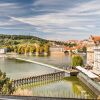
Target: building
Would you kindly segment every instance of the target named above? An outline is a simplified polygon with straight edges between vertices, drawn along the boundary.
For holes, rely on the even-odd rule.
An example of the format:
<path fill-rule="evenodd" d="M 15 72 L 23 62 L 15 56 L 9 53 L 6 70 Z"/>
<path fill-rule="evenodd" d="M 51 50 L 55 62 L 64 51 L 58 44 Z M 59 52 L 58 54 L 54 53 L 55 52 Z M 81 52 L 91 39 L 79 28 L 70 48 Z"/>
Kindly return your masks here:
<path fill-rule="evenodd" d="M 96 44 L 94 48 L 94 65 L 93 70 L 99 71 L 96 73 L 100 74 L 100 41 L 96 41 Z"/>
<path fill-rule="evenodd" d="M 94 59 L 94 49 L 93 51 L 94 47 L 94 40 L 93 42 L 92 37 L 90 37 L 87 44 L 87 63 L 88 65 L 92 65 L 93 67 Z"/>
<path fill-rule="evenodd" d="M 94 48 L 98 40 L 99 41 L 100 40 L 100 36 L 90 36 L 90 37 L 87 44 L 87 64 L 93 66 L 94 64 Z"/>
<path fill-rule="evenodd" d="M 8 49 L 2 48 L 0 50 L 0 54 L 5 54 L 7 50 Z"/>
<path fill-rule="evenodd" d="M 81 43 L 80 42 L 80 40 L 69 40 L 64 43 L 66 43 L 77 44 Z"/>
<path fill-rule="evenodd" d="M 50 52 L 64 52 L 64 46 L 60 45 L 54 45 L 56 46 L 51 46 L 50 48 Z"/>
<path fill-rule="evenodd" d="M 84 46 L 86 46 L 88 42 L 88 39 L 85 39 L 79 42 L 81 43 L 78 43 Z"/>
<path fill-rule="evenodd" d="M 72 52 L 78 53 L 79 46 L 75 46 L 73 47 L 64 47 L 64 51 L 67 52 L 65 51 Z"/>
<path fill-rule="evenodd" d="M 94 48 L 94 69 L 96 69 L 100 71 L 100 45 L 96 46 Z"/>

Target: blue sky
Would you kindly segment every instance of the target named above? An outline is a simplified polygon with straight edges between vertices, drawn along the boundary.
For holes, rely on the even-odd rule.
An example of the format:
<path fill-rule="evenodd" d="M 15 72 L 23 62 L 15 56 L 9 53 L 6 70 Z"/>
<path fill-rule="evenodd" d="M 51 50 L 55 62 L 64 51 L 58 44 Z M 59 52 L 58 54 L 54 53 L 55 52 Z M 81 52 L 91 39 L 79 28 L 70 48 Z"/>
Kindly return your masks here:
<path fill-rule="evenodd" d="M 42 38 L 44 38 L 52 40 L 59 40 L 78 39 L 85 39 L 89 37 L 91 35 L 100 35 L 100 0 L 0 0 L 0 33 L 9 34 L 23 34 L 28 35 L 28 34 L 41 37 Z"/>

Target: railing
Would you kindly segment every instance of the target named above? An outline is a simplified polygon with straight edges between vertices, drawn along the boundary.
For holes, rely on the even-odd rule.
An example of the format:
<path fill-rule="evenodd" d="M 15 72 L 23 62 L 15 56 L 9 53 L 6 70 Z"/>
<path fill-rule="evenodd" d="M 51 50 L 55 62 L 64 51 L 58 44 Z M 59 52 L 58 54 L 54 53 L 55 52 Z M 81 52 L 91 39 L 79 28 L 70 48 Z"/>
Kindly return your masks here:
<path fill-rule="evenodd" d="M 63 71 L 59 72 L 58 72 L 47 74 L 42 75 L 38 76 L 28 77 L 15 80 L 12 81 L 13 88 L 14 87 L 21 86 L 22 85 L 34 83 L 46 81 L 52 81 L 59 80 L 65 77 L 65 72 Z"/>
<path fill-rule="evenodd" d="M 88 100 L 86 99 L 90 100 L 91 100 L 91 99 L 79 97 L 79 98 L 72 97 L 70 98 L 66 97 L 68 98 L 62 97 L 64 98 L 58 97 L 49 97 L 35 96 L 15 96 L 11 95 L 13 96 L 0 96 L 0 99 L 5 100 L 9 100 L 7 99 L 12 100 L 16 99 L 19 100 Z M 93 99 L 92 98 L 92 100 L 93 100 Z M 94 100 L 95 100 L 95 99 L 94 98 Z"/>

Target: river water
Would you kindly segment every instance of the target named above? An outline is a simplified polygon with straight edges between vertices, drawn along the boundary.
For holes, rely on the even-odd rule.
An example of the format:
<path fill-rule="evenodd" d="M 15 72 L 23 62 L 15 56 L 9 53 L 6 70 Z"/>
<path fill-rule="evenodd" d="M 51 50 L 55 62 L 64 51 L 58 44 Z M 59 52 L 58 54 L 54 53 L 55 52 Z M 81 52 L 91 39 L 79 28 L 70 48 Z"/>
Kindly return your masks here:
<path fill-rule="evenodd" d="M 96 95 L 76 77 L 70 77 L 66 78 L 60 81 L 54 82 L 47 84 L 36 86 L 32 86 L 28 88 L 26 88 L 30 91 L 32 91 L 32 95 L 37 96 L 48 96 L 53 97 L 57 96 L 62 97 L 72 97 L 72 96 L 76 97 L 91 98 L 96 98 Z M 1 57 L 0 60 L 0 67 L 1 71 L 6 72 L 7 76 L 11 78 L 12 79 L 21 78 L 29 76 L 45 74 L 54 72 L 55 71 L 54 69 L 43 66 L 36 64 L 26 62 L 13 59 L 10 59 Z M 70 66 L 71 60 L 71 59 L 69 55 L 62 55 L 58 56 L 57 54 L 55 57 L 55 55 L 47 57 L 42 57 L 26 56 L 20 55 L 19 57 L 23 58 L 37 61 L 48 64 L 52 65 L 57 67 L 64 68 L 68 66 Z M 85 56 L 83 56 L 84 60 L 85 63 Z"/>
<path fill-rule="evenodd" d="M 19 55 L 20 58 L 28 59 L 33 60 L 44 63 L 58 67 L 62 67 L 60 68 L 65 67 L 66 67 L 70 65 L 71 61 L 71 57 L 68 55 L 55 55 L 47 56 L 43 56 L 37 57 L 39 56 L 35 57 L 37 56 L 27 56 Z"/>
<path fill-rule="evenodd" d="M 7 76 L 11 78 L 12 79 L 16 79 L 32 76 L 36 76 L 44 74 L 52 73 L 56 70 L 47 67 L 36 64 L 26 62 L 13 59 L 5 58 L 1 58 L 0 61 L 0 67 L 1 71 L 6 72 Z"/>

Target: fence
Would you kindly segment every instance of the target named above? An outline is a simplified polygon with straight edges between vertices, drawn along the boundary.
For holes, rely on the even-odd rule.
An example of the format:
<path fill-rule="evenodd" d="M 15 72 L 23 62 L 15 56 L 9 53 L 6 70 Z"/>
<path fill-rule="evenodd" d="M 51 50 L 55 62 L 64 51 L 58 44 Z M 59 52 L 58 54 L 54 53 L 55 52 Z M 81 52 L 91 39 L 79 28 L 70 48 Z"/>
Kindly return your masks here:
<path fill-rule="evenodd" d="M 43 75 L 30 77 L 18 79 L 17 80 L 13 80 L 12 83 L 13 87 L 21 86 L 22 85 L 34 83 L 41 82 L 46 81 L 44 82 L 51 81 L 59 80 L 63 78 L 64 78 L 65 74 L 65 72 L 63 71 L 59 72 L 58 72 L 47 74 L 45 74 Z"/>

